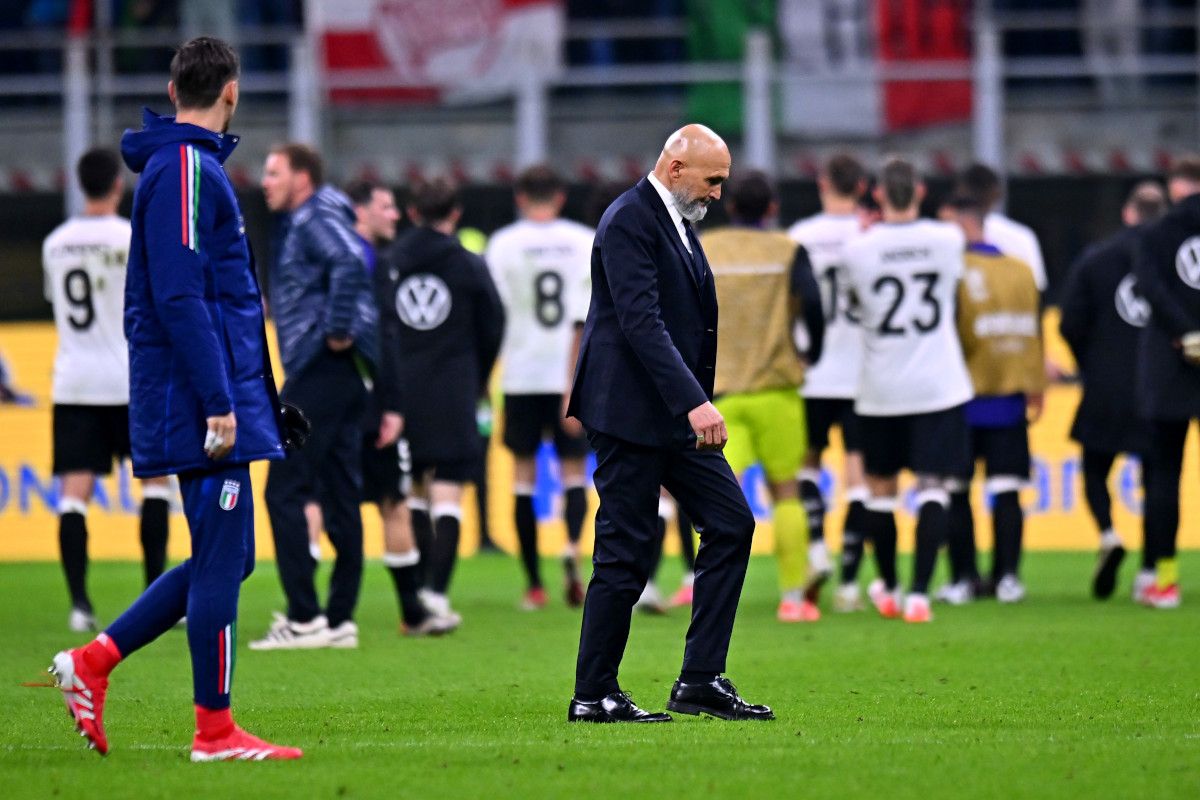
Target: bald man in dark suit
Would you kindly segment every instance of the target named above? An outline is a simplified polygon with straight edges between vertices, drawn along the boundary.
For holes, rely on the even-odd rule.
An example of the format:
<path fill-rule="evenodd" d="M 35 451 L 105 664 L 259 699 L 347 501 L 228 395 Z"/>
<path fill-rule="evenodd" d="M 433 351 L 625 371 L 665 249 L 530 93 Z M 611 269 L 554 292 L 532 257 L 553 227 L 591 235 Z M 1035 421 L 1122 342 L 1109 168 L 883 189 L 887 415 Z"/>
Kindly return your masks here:
<path fill-rule="evenodd" d="M 711 403 L 717 342 L 717 302 L 713 278 L 691 223 L 701 220 L 729 174 L 730 154 L 723 140 L 705 126 L 689 125 L 669 137 L 653 172 L 611 204 L 599 224 L 592 253 L 592 295 L 567 414 L 580 420 L 598 457 L 594 480 L 599 495 L 593 575 L 586 597 L 570 721 L 613 722 L 668 722 L 671 715 L 640 710 L 621 690 L 616 676 L 628 637 L 633 606 L 645 584 L 655 548 L 659 486 L 666 487 L 694 520 L 702 540 L 697 556 L 692 622 L 688 632 L 682 671 L 671 692 L 667 710 L 736 720 L 774 718 L 768 707 L 746 703 L 722 674 L 750 552 L 754 520 L 739 484 L 721 452 L 728 437 L 723 419 Z"/>

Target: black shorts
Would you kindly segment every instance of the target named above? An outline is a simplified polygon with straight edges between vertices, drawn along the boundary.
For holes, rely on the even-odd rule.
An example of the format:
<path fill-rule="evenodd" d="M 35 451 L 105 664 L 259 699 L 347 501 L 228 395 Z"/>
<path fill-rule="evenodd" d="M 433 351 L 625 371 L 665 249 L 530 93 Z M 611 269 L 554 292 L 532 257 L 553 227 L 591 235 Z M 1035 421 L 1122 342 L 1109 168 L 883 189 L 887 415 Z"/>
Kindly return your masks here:
<path fill-rule="evenodd" d="M 474 481 L 479 468 L 474 462 L 466 460 L 459 461 L 414 462 L 412 469 L 413 480 L 422 481 L 432 472 L 432 480 L 463 484 Z"/>
<path fill-rule="evenodd" d="M 562 394 L 506 394 L 504 398 L 504 445 L 518 458 L 528 458 L 536 455 L 544 438 L 552 437 L 555 449 L 560 459 L 583 459 L 589 454 L 589 446 L 585 436 L 572 437 L 562 428 Z"/>
<path fill-rule="evenodd" d="M 804 398 L 808 435 L 809 451 L 820 455 L 829 445 L 829 431 L 835 425 L 840 426 L 845 452 L 862 452 L 862 434 L 861 419 L 854 410 L 854 400 L 839 398 Z"/>
<path fill-rule="evenodd" d="M 1012 476 L 1027 480 L 1031 470 L 1031 459 L 1027 424 L 1023 422 L 1017 425 L 999 428 L 968 427 L 970 461 L 965 466 L 965 471 L 958 476 L 968 479 L 973 477 L 975 463 L 980 460 L 984 461 L 986 477 Z"/>
<path fill-rule="evenodd" d="M 411 491 L 412 479 L 412 458 L 407 440 L 403 437 L 399 438 L 395 444 L 384 448 L 375 447 L 377 434 L 364 432 L 362 452 L 363 501 L 376 504 L 386 501 L 400 502 L 406 499 Z"/>
<path fill-rule="evenodd" d="M 884 417 L 861 416 L 865 470 L 868 475 L 879 478 L 892 477 L 906 468 L 917 474 L 949 477 L 962 475 L 969 460 L 969 434 L 964 405 L 927 413 Z"/>
<path fill-rule="evenodd" d="M 99 475 L 111 475 L 114 459 L 121 460 L 131 455 L 128 405 L 108 406 L 66 405 L 55 404 L 53 408 L 53 474 L 58 475 L 73 472 L 89 472 Z"/>

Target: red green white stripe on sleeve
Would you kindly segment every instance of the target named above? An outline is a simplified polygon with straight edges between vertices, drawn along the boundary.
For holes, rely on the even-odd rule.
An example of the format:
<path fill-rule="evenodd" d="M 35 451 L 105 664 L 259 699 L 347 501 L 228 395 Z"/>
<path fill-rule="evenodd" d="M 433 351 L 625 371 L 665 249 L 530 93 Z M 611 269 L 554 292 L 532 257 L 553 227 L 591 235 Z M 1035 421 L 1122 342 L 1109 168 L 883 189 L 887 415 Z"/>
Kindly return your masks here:
<path fill-rule="evenodd" d="M 181 207 L 182 245 L 198 253 L 198 244 L 196 238 L 196 230 L 198 218 L 201 172 L 200 155 L 192 145 L 180 144 Z"/>

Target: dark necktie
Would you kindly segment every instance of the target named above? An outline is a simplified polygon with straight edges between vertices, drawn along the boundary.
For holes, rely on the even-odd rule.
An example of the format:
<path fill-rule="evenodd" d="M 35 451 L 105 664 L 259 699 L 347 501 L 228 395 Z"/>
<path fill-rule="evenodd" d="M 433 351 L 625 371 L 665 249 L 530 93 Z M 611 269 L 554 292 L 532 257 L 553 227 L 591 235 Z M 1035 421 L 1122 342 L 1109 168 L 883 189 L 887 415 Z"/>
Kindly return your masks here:
<path fill-rule="evenodd" d="M 704 276 L 702 270 L 702 261 L 700 255 L 700 246 L 692 225 L 690 220 L 684 218 L 683 225 L 691 251 L 691 265 L 697 284 L 703 283 Z"/>

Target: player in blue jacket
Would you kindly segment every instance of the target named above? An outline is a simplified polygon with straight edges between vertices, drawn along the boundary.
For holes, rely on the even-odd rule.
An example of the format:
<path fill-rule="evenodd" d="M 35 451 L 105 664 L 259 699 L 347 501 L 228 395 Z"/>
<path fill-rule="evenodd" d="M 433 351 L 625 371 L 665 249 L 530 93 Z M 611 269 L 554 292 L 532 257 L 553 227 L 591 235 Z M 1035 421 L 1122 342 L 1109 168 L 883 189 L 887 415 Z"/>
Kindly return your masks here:
<path fill-rule="evenodd" d="M 134 199 L 126 291 L 125 330 L 130 352 L 130 407 L 133 468 L 138 478 L 177 473 L 192 542 L 192 557 L 156 580 L 126 612 L 86 647 L 57 653 L 51 668 L 78 729 L 102 755 L 109 750 L 101 716 L 110 672 L 124 658 L 157 638 L 186 614 L 193 670 L 196 730 L 191 753 L 192 761 L 299 759 L 301 750 L 272 745 L 242 731 L 232 720 L 230 702 L 240 584 L 254 568 L 253 502 L 248 465 L 254 460 L 283 458 L 290 434 L 300 445 L 306 424 L 294 409 L 281 410 L 270 367 L 260 294 L 237 198 L 222 165 L 239 140 L 226 132 L 238 102 L 238 57 L 227 43 L 202 36 L 181 45 L 172 62 L 169 93 L 178 113 L 173 119 L 145 111 L 143 131 L 126 131 L 121 150 L 129 169 L 141 174 Z"/>

